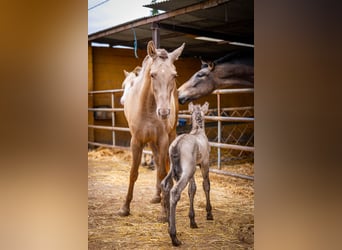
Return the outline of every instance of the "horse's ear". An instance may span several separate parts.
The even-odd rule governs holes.
[[[129,75],[129,74],[130,73],[125,70],[123,70],[126,77]]]
[[[140,66],[136,66],[137,67],[133,70],[133,74],[134,72],[135,76],[138,76],[139,72],[140,74],[141,68]]]
[[[147,52],[149,56],[153,58],[153,59],[157,57],[157,54],[155,46],[153,41],[152,40],[148,42],[147,48]]]
[[[172,52],[169,55],[172,61],[178,60],[178,59],[182,52],[185,46],[185,43],[183,43],[180,47],[176,49]]]
[[[214,70],[215,66],[216,65],[212,62],[210,62],[209,64],[208,62],[208,67],[210,71]]]
[[[194,106],[192,102],[191,101],[188,105],[188,109],[191,114],[193,111],[193,106]]]
[[[205,102],[203,106],[201,108],[202,112],[205,114],[208,112],[209,104],[208,102]]]

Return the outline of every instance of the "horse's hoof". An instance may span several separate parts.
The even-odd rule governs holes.
[[[180,246],[182,244],[181,241],[180,241],[176,238],[172,238],[172,242],[173,246]]]
[[[211,214],[207,214],[207,220],[213,220],[213,215]]]
[[[156,204],[161,202],[161,197],[159,196],[154,196],[150,202],[153,204]]]
[[[126,208],[123,207],[121,208],[120,209],[117,213],[118,215],[122,217],[127,216],[130,214],[130,211]]]

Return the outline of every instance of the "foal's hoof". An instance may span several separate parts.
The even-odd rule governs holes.
[[[159,222],[164,223],[168,222],[168,219],[166,215],[161,215],[157,218]]]
[[[180,241],[176,238],[172,238],[172,245],[175,246],[180,246],[182,244],[181,241]]]
[[[211,214],[207,214],[207,220],[213,220],[213,215]]]
[[[198,228],[197,224],[194,222],[195,223],[190,223],[190,227],[193,228]]]
[[[131,213],[130,212],[127,208],[123,207],[121,208],[120,209],[117,213],[118,215],[122,217],[127,216]]]
[[[162,202],[161,201],[161,197],[159,196],[154,196],[150,202],[150,203],[155,204]]]

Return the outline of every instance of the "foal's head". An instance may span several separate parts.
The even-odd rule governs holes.
[[[193,103],[191,101],[189,104],[189,111],[192,117],[192,130],[203,129],[204,129],[204,117],[207,112],[208,112],[209,103],[207,101],[203,106],[199,105],[193,105]]]
[[[147,49],[148,55],[152,58],[152,62],[150,71],[151,83],[152,89],[156,103],[157,108],[156,109],[157,116],[162,119],[165,119],[169,117],[171,110],[171,99],[176,88],[176,84],[175,79],[177,75],[176,69],[174,65],[174,61],[178,59],[182,52],[184,48],[185,44],[183,43],[180,47],[169,53],[164,49],[159,49],[155,48],[154,44],[151,40],[148,44]]]

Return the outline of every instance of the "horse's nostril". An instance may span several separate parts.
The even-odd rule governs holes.
[[[158,117],[159,115],[162,119],[166,119],[169,115],[170,113],[170,109],[158,109]]]
[[[180,104],[184,104],[186,102],[186,98],[179,98],[178,100]]]

